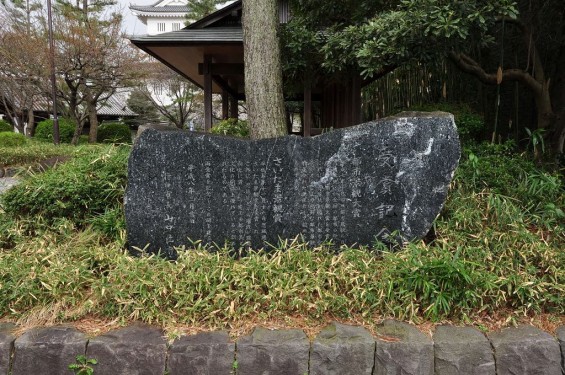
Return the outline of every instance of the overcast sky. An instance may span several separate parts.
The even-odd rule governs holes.
[[[152,4],[156,2],[156,0],[118,0],[118,8],[123,15],[123,26],[124,32],[129,35],[139,35],[146,34],[146,26],[133,15],[130,10],[129,7],[130,4],[141,5],[148,5]]]
[[[130,4],[141,5],[149,5],[153,4],[157,2],[157,0],[116,0],[119,2],[116,6],[120,11],[123,15],[123,26],[124,32],[129,35],[141,35],[146,34],[146,26],[133,15],[130,10],[129,7]],[[229,4],[234,2],[236,0],[226,0],[226,2],[217,5],[217,9],[221,8]]]

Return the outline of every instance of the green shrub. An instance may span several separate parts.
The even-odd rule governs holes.
[[[54,157],[61,156],[74,156],[72,155],[88,152],[87,148],[80,148],[67,144],[56,145],[42,141],[35,140],[34,138],[28,139],[25,147],[20,147],[4,148],[0,154],[0,166],[13,165],[21,165],[30,164]]]
[[[514,147],[513,141],[495,146],[487,142],[465,149],[465,150],[454,180],[457,185],[462,187],[468,192],[474,194],[490,194],[494,197],[492,202],[496,207],[501,199],[507,207],[515,206],[514,211],[509,217],[508,222],[515,221],[517,217],[523,217],[537,227],[544,227],[548,229],[565,230],[565,214],[562,209],[565,205],[565,184],[562,176],[553,172],[549,172],[538,168],[533,161],[513,151]]]
[[[12,132],[0,132],[0,147],[12,147],[21,146],[25,144],[26,142],[26,138],[23,134]]]
[[[78,145],[84,145],[89,144],[89,135],[81,135],[79,136]]]
[[[128,125],[121,123],[105,123],[98,127],[97,141],[107,143],[124,143],[128,144],[131,143],[131,131]]]
[[[72,140],[75,131],[76,125],[70,120],[62,118],[59,118],[59,127],[60,143],[70,143]],[[53,119],[48,119],[40,122],[37,126],[35,132],[35,138],[52,142],[53,140]]]
[[[120,240],[125,230],[125,219],[123,206],[119,205],[115,205],[115,206],[106,210],[102,213],[91,218],[89,221],[93,228],[97,230],[109,238],[115,240]]]
[[[0,132],[13,132],[13,126],[7,122],[3,120],[0,120]]]
[[[94,149],[90,153],[79,156],[56,168],[48,170],[44,173],[34,175],[23,183],[10,190],[0,197],[0,203],[7,214],[15,218],[35,218],[39,216],[50,222],[63,218],[71,219],[76,225],[83,225],[92,218],[122,204],[127,172],[128,147],[112,147],[101,149]]]
[[[225,135],[244,138],[248,138],[250,134],[249,126],[247,121],[243,120],[239,120],[234,118],[230,118],[219,122],[211,129],[211,133],[216,134]]]
[[[469,106],[465,104],[453,103],[430,103],[432,104],[419,105],[410,107],[409,109],[415,111],[440,111],[452,113],[454,116],[460,138],[463,143],[467,143],[471,141],[481,142],[481,136],[485,128],[484,119]]]

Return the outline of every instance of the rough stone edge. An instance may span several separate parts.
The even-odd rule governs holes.
[[[440,328],[445,326],[447,330],[461,330],[461,332],[466,331],[472,335],[467,334],[467,337],[474,336],[473,340],[466,340],[458,342],[471,346],[473,344],[480,344],[484,345],[485,350],[488,346],[492,360],[493,374],[496,374],[496,360],[494,348],[491,341],[487,338],[486,334],[475,327],[471,326],[463,326],[463,327],[451,325],[440,325],[435,327],[432,337],[433,344],[434,350],[434,374],[438,373],[438,359],[438,351],[440,350],[441,344],[438,347],[438,341],[442,341],[436,339],[444,328]],[[443,344],[447,342],[442,342]]]
[[[561,354],[561,365],[562,373],[565,374],[565,325],[557,328],[556,332],[557,340],[560,346]]]
[[[1,375],[7,375],[12,373],[13,360],[14,356],[15,348],[15,343],[16,337],[13,333],[13,331],[17,326],[12,323],[0,323],[0,335],[4,335],[11,339],[9,351],[9,354],[7,366],[7,370],[6,374],[0,374]]]
[[[182,335],[171,340],[168,340],[166,344],[165,370],[165,374],[168,374],[170,372],[169,363],[171,352],[174,342],[184,337],[189,336],[196,336],[205,332],[201,332],[199,333],[186,335]],[[226,344],[233,344],[233,348],[232,369],[232,373],[235,374],[234,367],[236,362],[237,350],[237,341],[233,341],[229,335],[229,332],[221,330],[219,331],[211,331],[212,333],[217,332],[226,332],[228,341],[227,340]]]
[[[314,344],[323,333],[326,330],[331,327],[336,327],[336,330],[343,326],[353,328],[360,328],[361,334],[372,340],[372,352],[373,358],[371,366],[371,374],[374,374],[375,370],[376,362],[376,339],[369,330],[362,326],[344,324],[336,321],[332,321],[321,330],[310,342],[310,347],[308,359],[308,374],[311,374],[312,370],[312,356],[314,349]],[[320,344],[325,346],[324,342]]]
[[[555,332],[556,340],[560,347],[561,361],[562,371],[565,375],[565,325],[557,328]],[[9,374],[13,370],[12,367],[14,363],[14,357],[15,345],[14,345],[16,337],[14,335],[14,339],[12,342],[11,355],[9,367]],[[238,362],[237,361],[238,347],[238,343],[237,339],[234,343],[234,363]],[[166,347],[167,352],[165,362],[165,370],[169,369],[167,366],[168,360],[168,352],[171,345],[168,341]],[[308,371],[310,371],[310,359],[312,348],[312,341],[309,340],[310,342],[308,357]],[[375,348],[373,368],[373,372],[375,371],[376,361],[376,339],[375,342]],[[487,336],[489,342],[494,356],[495,352],[495,349],[491,341]],[[85,349],[85,354],[91,337],[87,337]],[[496,356],[495,358],[495,366],[496,364]],[[13,325],[14,329],[17,326]],[[0,323],[0,327],[3,325]],[[548,333],[542,330],[540,331]],[[433,344],[433,338],[432,341]]]
[[[413,325],[406,322],[390,319],[385,319],[382,323],[377,326],[377,337],[375,341],[375,359],[374,374],[377,370],[379,344],[386,346],[391,343],[393,348],[397,343],[406,345],[407,346],[416,346],[429,347],[430,352],[428,356],[431,362],[427,368],[421,368],[422,362],[420,359],[418,367],[421,375],[433,375],[435,372],[435,347],[433,339],[431,336],[423,332]],[[384,338],[390,338],[397,339],[391,342]]]
[[[22,339],[24,335],[30,332],[35,330],[40,334],[44,333],[51,330],[56,331],[60,329],[73,331],[81,336],[84,341],[84,350],[82,353],[76,354],[71,358],[68,358],[70,362],[66,364],[67,366],[72,363],[76,363],[76,356],[81,354],[86,356],[86,351],[88,344],[89,340],[89,336],[79,330],[75,326],[68,324],[57,324],[59,325],[45,326],[36,326],[31,328],[20,334],[19,333],[13,342],[12,356],[11,354],[9,374],[10,375],[14,374],[14,366],[16,363],[17,355],[16,348],[18,340]],[[67,341],[64,341],[65,344]]]
[[[500,330],[490,332],[486,335],[491,345],[492,352],[494,357],[495,367],[496,373],[497,375],[501,372],[507,372],[506,369],[500,369],[499,362],[497,356],[497,346],[504,345],[508,345],[512,346],[515,342],[513,337],[511,342],[506,335],[513,335],[518,334],[520,339],[534,337],[537,345],[537,341],[546,341],[544,340],[554,341],[557,346],[558,352],[562,357],[556,359],[560,364],[560,370],[561,374],[565,375],[565,368],[563,364],[564,359],[563,350],[561,346],[561,342],[554,336],[544,330],[532,325],[522,324],[522,325],[506,327]],[[560,330],[561,326],[556,332]]]

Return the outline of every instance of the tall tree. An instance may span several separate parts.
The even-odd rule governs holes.
[[[109,3],[105,2],[85,2],[76,4],[65,2],[59,2],[58,7],[56,42],[56,55],[58,74],[62,79],[63,84],[59,86],[59,94],[67,106],[70,114],[77,124],[72,143],[76,144],[87,119],[90,125],[89,142],[96,142],[98,122],[96,111],[99,102],[105,100],[121,87],[132,86],[132,81],[138,78],[141,71],[137,66],[141,61],[123,37],[121,29],[121,15],[113,13],[104,18],[103,12]]]
[[[148,123],[160,123],[161,117],[158,111],[155,107],[151,99],[147,98],[146,94],[140,89],[134,89],[130,94],[127,103],[128,107],[134,112],[138,114],[138,116],[128,119],[124,120],[128,125],[133,126],[137,126],[142,125]]]
[[[282,80],[281,60],[280,55],[279,38],[277,34],[279,27],[278,8],[276,0],[244,0],[242,15],[244,44],[245,86],[246,99],[249,109],[249,118],[251,138],[256,139],[278,137],[286,134],[286,127]]]
[[[24,129],[29,137],[34,135],[34,108],[38,102],[44,102],[45,83],[47,74],[46,57],[42,31],[34,25],[32,16],[36,16],[40,9],[39,4],[29,1],[24,2],[2,3],[7,11],[1,19],[0,34],[0,89],[0,99],[10,118],[19,132],[24,133]]]
[[[190,23],[194,22],[214,12],[220,4],[227,2],[224,0],[187,0],[187,6],[189,10],[186,16],[187,22]]]

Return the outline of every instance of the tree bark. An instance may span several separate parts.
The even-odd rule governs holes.
[[[90,128],[89,129],[89,143],[96,143],[97,141],[97,134],[98,122],[96,108],[96,101],[90,100],[87,103],[87,108]]]
[[[27,136],[29,137],[33,137],[35,132],[35,118],[33,110],[33,108],[29,108],[27,111],[28,116],[27,127]]]
[[[253,139],[278,137],[286,134],[285,114],[282,81],[282,74],[279,41],[277,31],[279,26],[277,0],[244,0],[242,13],[243,21],[245,75],[245,90],[249,111],[250,132]]]
[[[552,103],[555,113],[553,128],[553,134],[551,135],[552,145],[552,150],[557,154],[561,154],[564,152],[565,134],[565,42],[562,42],[558,55],[555,74],[551,84],[550,90]],[[564,16],[562,35],[565,35],[565,18]]]

